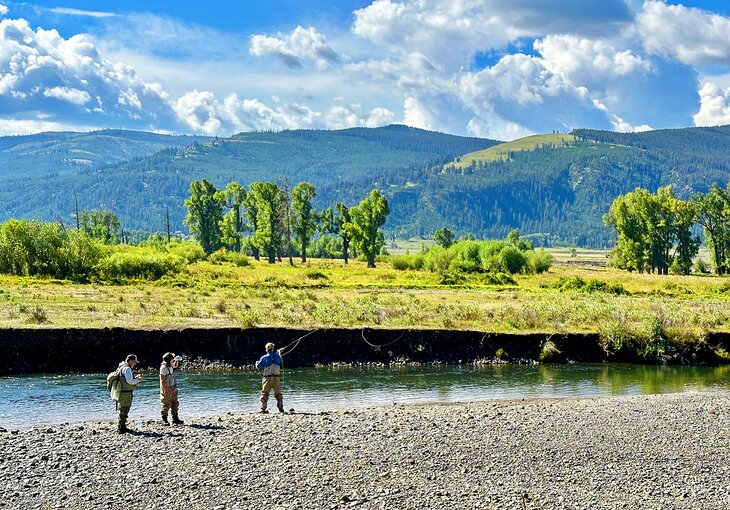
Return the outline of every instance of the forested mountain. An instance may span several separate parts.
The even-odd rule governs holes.
[[[162,231],[165,211],[168,207],[174,228],[183,230],[184,203],[191,181],[206,178],[221,188],[234,179],[247,187],[253,181],[280,181],[286,176],[290,187],[301,181],[310,181],[317,189],[316,208],[322,208],[341,200],[353,206],[374,187],[383,190],[390,203],[391,213],[384,228],[390,236],[430,235],[444,225],[460,235],[471,233],[479,237],[503,237],[515,227],[541,244],[575,244],[581,246],[604,247],[613,243],[613,236],[600,219],[616,196],[643,186],[653,192],[660,186],[672,185],[678,198],[706,189],[714,181],[725,187],[730,171],[730,127],[675,129],[632,134],[576,129],[574,140],[562,134],[560,143],[513,143],[503,157],[469,158],[469,164],[458,167],[450,162],[498,144],[491,140],[459,137],[399,126],[372,129],[360,128],[335,131],[298,131],[243,133],[230,138],[196,142],[184,148],[167,149],[143,158],[102,166],[81,167],[59,175],[28,178],[0,178],[0,221],[12,217],[72,220],[72,194],[78,193],[80,208],[109,208],[119,215],[125,228]]]
[[[47,174],[58,174],[72,172],[84,167],[103,165],[125,161],[137,157],[143,157],[167,148],[187,146],[195,142],[204,142],[212,138],[199,136],[177,136],[121,130],[102,130],[89,132],[48,132],[31,135],[0,137],[0,177],[14,177],[19,178],[38,177]]]
[[[243,133],[229,138],[190,143],[187,147],[166,149],[146,157],[140,157],[121,163],[98,166],[78,166],[71,171],[43,175],[0,171],[0,221],[13,217],[34,218],[72,222],[74,206],[73,193],[77,194],[80,208],[109,208],[119,216],[125,228],[154,231],[163,229],[166,212],[169,208],[173,228],[183,230],[182,221],[186,212],[183,205],[192,181],[206,178],[221,188],[234,179],[246,186],[255,181],[279,181],[286,176],[291,187],[301,181],[309,181],[319,189],[318,206],[337,200],[359,201],[374,187],[378,187],[390,176],[403,174],[408,169],[422,169],[442,165],[458,155],[495,145],[497,141],[455,136],[395,125],[376,129],[357,128],[334,131],[305,130]],[[355,182],[362,184],[360,189],[352,188]]]

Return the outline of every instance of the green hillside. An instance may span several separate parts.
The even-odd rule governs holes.
[[[52,176],[44,175],[29,179],[28,175],[0,178],[0,221],[13,217],[72,220],[74,192],[79,198],[79,207],[88,209],[106,207],[116,212],[126,228],[161,231],[168,208],[174,228],[183,230],[182,221],[186,212],[183,206],[191,181],[206,178],[221,187],[234,180],[248,186],[251,182],[287,178],[292,185],[302,181],[312,182],[318,189],[320,205],[335,200],[359,201],[373,187],[383,185],[390,177],[408,169],[439,167],[457,155],[496,145],[498,141],[455,136],[395,125],[374,129],[358,128],[335,131],[306,130],[244,133],[229,138],[195,142],[186,147],[163,150],[147,157],[104,166],[80,166],[71,171]],[[365,180],[360,189],[352,183]]]
[[[73,172],[79,169],[115,163],[146,156],[167,148],[179,147],[210,140],[210,137],[192,136],[176,136],[153,133],[118,130],[102,130],[82,133],[72,132],[49,132],[32,135],[0,137],[0,177],[35,177],[47,174],[59,174]]]
[[[571,134],[554,133],[534,135],[503,143],[484,150],[477,151],[457,157],[452,163],[456,168],[464,168],[478,162],[488,162],[513,159],[514,153],[549,148],[570,148],[576,140],[575,136]]]
[[[341,201],[353,206],[375,187],[384,191],[392,209],[384,229],[389,237],[431,236],[435,230],[446,225],[458,235],[472,234],[478,237],[503,237],[515,227],[539,244],[602,248],[612,245],[613,233],[602,225],[602,217],[615,197],[641,186],[655,192],[659,186],[672,185],[679,198],[708,188],[713,181],[725,186],[730,174],[730,126],[668,130],[631,134],[579,129],[568,135],[551,135],[504,144],[490,140],[459,137],[399,126],[373,129],[360,128],[335,131],[306,130],[260,133],[243,133],[230,138],[207,140],[114,164],[77,166],[59,174],[0,176],[0,222],[11,217],[54,219],[72,223],[73,195],[78,194],[80,208],[111,208],[120,218],[125,228],[153,231],[163,230],[165,213],[169,209],[174,229],[186,231],[181,224],[186,212],[183,206],[191,181],[207,178],[220,187],[235,179],[246,186],[255,181],[288,179],[291,186],[303,180],[313,183],[318,191],[314,206],[319,209]],[[499,154],[507,146],[507,157],[475,160],[467,165],[452,164],[457,156],[483,151]]]

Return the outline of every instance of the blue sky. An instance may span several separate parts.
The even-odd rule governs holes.
[[[198,133],[224,136],[247,130],[313,128],[335,129],[396,123],[459,134],[511,140],[528,134],[585,127],[629,131],[676,127],[730,124],[730,1],[601,0],[391,0],[143,1],[91,1],[69,0],[22,2],[0,0],[0,134],[17,134],[53,130],[86,130],[110,127],[177,133]]]

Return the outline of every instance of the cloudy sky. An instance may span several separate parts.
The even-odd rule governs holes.
[[[469,0],[175,0],[67,0],[22,2],[0,0],[0,134],[22,134],[50,130],[85,130],[110,127],[177,133],[196,133],[225,136],[243,131],[368,126],[402,123],[424,129],[507,140],[530,134],[583,127],[628,131],[675,127],[730,124],[730,2],[707,0]]]

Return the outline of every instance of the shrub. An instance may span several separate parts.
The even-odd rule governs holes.
[[[554,342],[548,339],[543,343],[539,357],[540,362],[552,362],[559,361],[562,353]]]
[[[205,255],[203,248],[199,244],[188,241],[181,241],[179,242],[172,242],[169,244],[165,245],[167,253],[183,258],[188,264],[193,263],[204,259]]]
[[[542,248],[536,251],[530,251],[526,252],[528,261],[528,265],[530,272],[539,274],[547,271],[551,266],[554,260],[553,256],[543,249]]]
[[[394,255],[390,257],[390,262],[394,269],[399,270],[420,270],[424,268],[425,262],[423,255],[419,254],[413,255],[408,254],[404,255]]]
[[[527,258],[524,253],[517,248],[512,246],[507,246],[498,254],[500,265],[503,271],[513,274],[521,272],[527,267],[528,263]]]
[[[114,281],[137,280],[156,280],[168,275],[179,272],[185,264],[185,259],[169,254],[155,254],[124,252],[114,253],[103,259],[98,266],[99,277],[103,280]]]
[[[578,276],[572,277],[561,277],[551,286],[563,292],[570,291],[574,291],[591,293],[600,292],[617,295],[624,295],[628,293],[621,284],[611,283],[596,279],[592,279],[587,281]]]
[[[237,252],[233,252],[229,251],[224,248],[222,248],[208,255],[207,260],[213,264],[230,263],[238,267],[245,267],[250,265],[250,263],[247,256]]]

